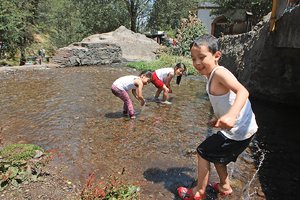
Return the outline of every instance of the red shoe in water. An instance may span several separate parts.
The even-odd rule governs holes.
[[[204,196],[206,195],[202,196],[198,194],[199,195],[194,195],[192,189],[189,189],[184,187],[180,187],[177,189],[179,197],[184,200],[201,200],[206,197]]]

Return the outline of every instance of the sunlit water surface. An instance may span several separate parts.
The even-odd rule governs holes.
[[[111,93],[111,85],[118,77],[131,74],[138,75],[139,71],[121,66],[105,66],[97,67],[92,66],[88,67],[81,67],[17,71],[8,73],[4,72],[0,73],[0,88],[1,110],[0,120],[2,143],[32,143],[40,146],[47,150],[57,151],[57,158],[53,161],[54,165],[66,179],[82,186],[90,173],[95,172],[98,178],[111,175],[120,177],[126,182],[141,186],[141,199],[178,199],[176,192],[177,187],[183,185],[190,187],[195,181],[197,170],[195,149],[206,136],[207,131],[210,131],[206,124],[211,115],[210,105],[205,90],[205,79],[199,76],[193,76],[183,77],[180,87],[172,81],[173,91],[171,97],[172,105],[164,105],[156,103],[151,100],[156,90],[153,85],[146,85],[142,93],[147,100],[147,106],[142,111],[137,101],[133,100],[137,116],[137,120],[130,120],[122,115],[122,102]],[[258,150],[254,154],[258,158],[255,166],[250,149],[245,151],[237,163],[228,165],[235,193],[229,199],[264,199],[258,176],[259,168],[262,164],[265,156],[264,151],[254,143]],[[213,168],[211,181],[219,181]],[[257,107],[258,111],[264,109]]]

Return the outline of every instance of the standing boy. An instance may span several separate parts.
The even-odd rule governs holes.
[[[254,114],[252,110],[250,102],[248,98],[249,94],[247,90],[236,78],[230,71],[223,67],[217,64],[222,54],[218,49],[217,39],[210,35],[204,35],[192,42],[190,48],[193,65],[200,74],[206,76],[208,80],[207,82],[206,89],[213,108],[215,117],[209,123],[210,125],[220,129],[217,133],[210,136],[199,145],[197,149],[198,157],[198,179],[197,186],[192,189],[181,187],[178,188],[178,193],[181,198],[187,200],[197,200],[204,199],[206,195],[205,192],[209,181],[210,163],[214,163],[220,182],[212,184],[214,189],[223,196],[230,195],[233,191],[230,184],[227,169],[227,164],[231,162],[235,162],[238,156],[247,148],[258,128]]]

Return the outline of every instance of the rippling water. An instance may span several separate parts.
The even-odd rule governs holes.
[[[141,186],[141,199],[176,199],[176,188],[180,185],[191,186],[196,179],[196,160],[195,149],[205,137],[208,130],[206,123],[211,115],[210,105],[205,90],[205,80],[198,76],[183,77],[182,83],[179,87],[173,82],[173,93],[171,97],[172,105],[163,105],[150,101],[156,90],[153,85],[147,85],[143,91],[144,96],[148,101],[144,111],[134,100],[134,107],[138,114],[136,120],[130,120],[122,116],[122,102],[112,94],[110,88],[113,81],[119,77],[129,74],[139,75],[139,72],[132,69],[120,66],[108,66],[92,67],[81,67],[18,71],[10,73],[0,73],[0,84],[1,112],[0,120],[1,134],[4,143],[32,143],[40,146],[48,150],[53,149],[61,155],[54,162],[67,179],[83,184],[89,174],[94,171],[100,177],[105,177],[109,175],[118,175],[127,181]],[[238,162],[229,166],[235,194],[231,199],[265,199],[256,194],[261,187],[248,149]],[[217,181],[217,177],[214,171],[211,179]]]

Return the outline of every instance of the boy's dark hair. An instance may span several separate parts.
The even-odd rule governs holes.
[[[176,69],[180,68],[185,70],[184,71],[188,70],[187,69],[185,65],[186,64],[181,63],[177,63],[175,66]],[[179,85],[180,84],[182,75],[181,76],[177,76],[176,79],[176,84]]]
[[[144,75],[151,80],[152,80],[152,72],[150,71],[145,71],[147,70],[143,71],[140,73],[140,76]]]
[[[217,50],[218,52],[218,39],[216,38],[212,35],[208,34],[205,34],[199,37],[194,40],[193,41],[190,45],[190,50],[193,46],[197,46],[198,47],[202,45],[207,46],[209,50],[212,54],[216,53]]]

